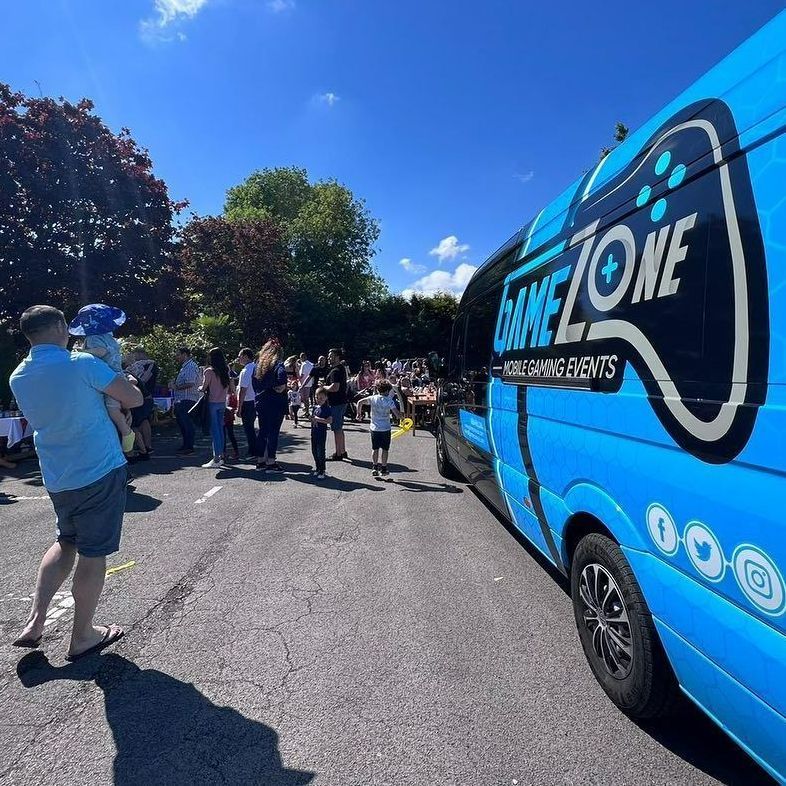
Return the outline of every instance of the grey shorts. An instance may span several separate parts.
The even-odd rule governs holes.
[[[127,466],[123,465],[92,484],[79,489],[50,493],[57,518],[57,541],[68,543],[76,547],[78,553],[86,557],[103,557],[115,552],[119,549],[122,524],[126,504],[127,488]]]
[[[333,432],[343,431],[344,420],[347,404],[342,404],[340,405],[335,405],[331,407],[332,422],[330,427]]]

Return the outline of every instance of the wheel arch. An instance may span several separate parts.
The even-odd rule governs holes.
[[[569,569],[576,546],[583,535],[593,532],[598,532],[606,535],[623,548],[631,548],[642,551],[648,551],[648,545],[641,531],[637,529],[628,512],[605,490],[590,482],[582,481],[570,486],[563,500],[566,515],[561,534],[562,540],[561,553],[565,566]]]
[[[588,535],[594,533],[605,535],[618,544],[618,542],[611,530],[598,518],[592,514],[581,511],[572,514],[565,523],[562,546],[562,557],[564,565],[569,572],[577,546],[582,539]]]

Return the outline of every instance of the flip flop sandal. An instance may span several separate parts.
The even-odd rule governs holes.
[[[42,635],[34,639],[32,638],[19,638],[13,642],[12,641],[12,646],[22,648],[36,649],[40,645],[42,640]]]
[[[122,638],[126,632],[123,629],[115,625],[105,626],[106,632],[101,641],[89,648],[75,655],[66,655],[66,661],[73,662],[88,656],[99,652]]]

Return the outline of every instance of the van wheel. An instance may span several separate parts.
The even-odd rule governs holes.
[[[571,569],[571,591],[575,618],[584,652],[595,677],[616,706],[630,716],[643,719],[658,717],[669,713],[677,697],[677,683],[662,647],[649,610],[636,580],[618,544],[602,534],[592,533],[581,540],[575,552]]]
[[[436,434],[436,461],[439,474],[443,477],[450,480],[461,480],[462,478],[458,470],[448,458],[444,438],[443,429],[441,423],[437,425]]]

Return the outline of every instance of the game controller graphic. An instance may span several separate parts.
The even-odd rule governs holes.
[[[764,248],[745,155],[740,149],[732,113],[723,101],[712,99],[688,105],[659,127],[625,168],[591,191],[596,171],[579,186],[564,225],[565,250],[545,267],[524,264],[507,278],[498,317],[492,372],[517,384],[560,384],[556,376],[584,371],[591,391],[619,391],[628,362],[635,369],[662,424],[679,445],[704,461],[723,464],[736,456],[747,443],[766,392],[769,360],[769,309]],[[543,369],[541,380],[533,379]]]
[[[745,156],[740,151],[732,114],[723,101],[713,100],[690,105],[664,124],[648,141],[626,171],[621,172],[580,205],[574,216],[575,227],[596,224],[597,240],[587,267],[587,298],[583,301],[588,323],[586,342],[607,342],[632,364],[643,380],[658,416],[677,443],[713,464],[729,461],[746,445],[766,390],[769,355],[769,318],[765,255]],[[625,201],[626,192],[636,196]]]

